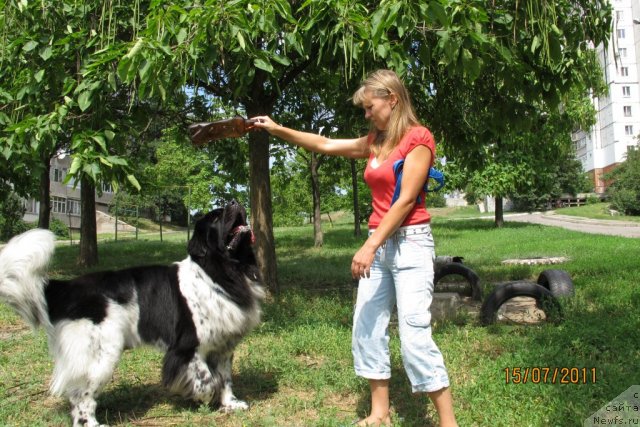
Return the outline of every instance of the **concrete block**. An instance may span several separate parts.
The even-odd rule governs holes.
[[[452,292],[433,293],[433,298],[431,308],[432,321],[439,320],[451,319],[455,318],[462,303],[460,296],[456,293]]]

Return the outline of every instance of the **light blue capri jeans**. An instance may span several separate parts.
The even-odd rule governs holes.
[[[367,379],[389,379],[391,375],[388,326],[393,307],[397,304],[402,360],[414,393],[423,392],[434,392],[450,385],[442,355],[432,338],[430,306],[432,302],[435,252],[433,238],[429,224],[402,227],[377,250],[369,278],[360,278],[354,317],[352,339],[352,350],[356,374]]]

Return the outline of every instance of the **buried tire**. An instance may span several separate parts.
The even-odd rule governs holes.
[[[553,295],[550,290],[536,283],[528,282],[513,282],[496,286],[494,290],[484,301],[481,307],[480,314],[480,320],[483,325],[488,325],[496,322],[498,311],[503,304],[516,297],[529,297],[535,299],[537,308],[542,310],[545,314],[547,322],[558,323],[562,320],[562,310],[559,302]]]
[[[434,289],[437,290],[439,281],[446,276],[454,275],[458,275],[465,279],[469,286],[467,287],[460,293],[465,296],[471,296],[473,300],[480,301],[482,298],[482,287],[481,287],[478,275],[471,269],[460,263],[456,262],[451,262],[438,267],[435,272],[434,279]]]
[[[554,297],[568,297],[574,295],[574,286],[571,277],[565,270],[555,269],[549,269],[541,272],[536,282],[550,291]]]

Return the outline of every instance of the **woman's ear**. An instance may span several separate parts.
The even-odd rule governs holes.
[[[389,96],[389,100],[391,109],[393,110],[397,106],[398,100],[397,96],[393,93],[392,92]]]

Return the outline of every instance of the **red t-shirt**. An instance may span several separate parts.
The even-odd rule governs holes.
[[[377,227],[391,206],[391,202],[395,189],[395,177],[392,165],[399,159],[404,159],[416,146],[423,145],[430,149],[432,153],[432,163],[435,156],[435,142],[431,133],[426,127],[416,126],[409,130],[390,154],[387,159],[375,167],[371,164],[375,159],[375,154],[371,152],[364,174],[364,180],[371,189],[373,212],[369,219],[369,228],[373,229]],[[416,203],[403,222],[401,226],[429,223],[431,217],[424,203]],[[368,141],[369,146],[373,143],[374,135],[370,134]],[[425,200],[425,193],[421,191],[421,200]]]

